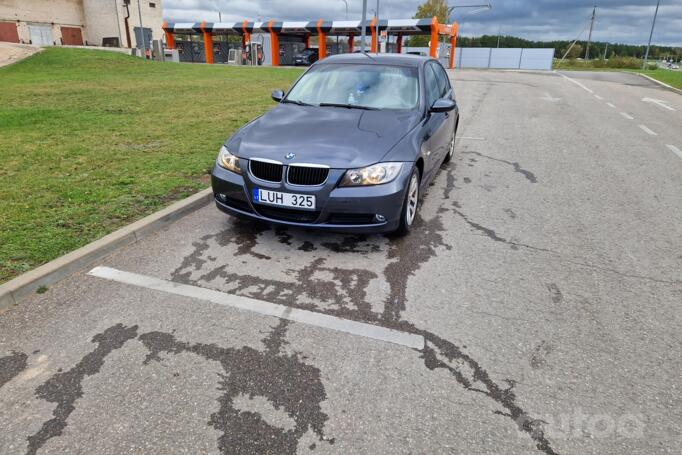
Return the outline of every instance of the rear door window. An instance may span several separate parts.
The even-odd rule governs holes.
[[[439,98],[446,97],[450,87],[447,75],[441,66],[433,63],[429,65],[433,68],[438,83],[439,93]]]
[[[432,65],[431,64],[427,64],[424,70],[425,72],[425,81],[426,91],[427,107],[431,107],[436,100],[440,98],[440,89],[437,78]]]

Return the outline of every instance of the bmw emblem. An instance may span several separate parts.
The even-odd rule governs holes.
[[[286,159],[289,160],[293,159],[296,156],[295,153],[290,153],[292,152],[288,153],[285,156]]]

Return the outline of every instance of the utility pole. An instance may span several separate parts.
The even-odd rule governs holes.
[[[590,52],[590,47],[593,28],[594,23],[596,14],[596,9],[597,5],[595,4],[593,8],[593,9],[590,26],[587,43],[585,56],[585,60],[589,60]]]
[[[363,4],[361,34],[361,53],[365,53],[365,48],[366,30],[365,21],[366,23],[367,4],[367,0],[363,0]]]
[[[143,57],[145,59],[146,59],[147,49],[146,41],[145,32],[142,19],[141,6],[141,4],[142,0],[138,0],[138,11],[140,26],[140,34],[142,43]]]
[[[464,17],[482,12],[482,11],[491,10],[492,8],[492,4],[490,0],[485,4],[460,5],[448,7],[447,12],[448,22],[452,22],[452,13],[454,9],[459,8],[474,8],[461,16],[459,21],[462,21]],[[461,35],[461,23],[459,31],[460,30],[459,34]]]
[[[344,2],[345,6],[345,16],[346,22],[348,19],[348,5],[347,0],[340,0]],[[340,54],[339,41],[339,35],[337,35],[336,38],[337,52],[339,52]]]
[[[376,5],[376,32],[375,30],[376,36],[376,53],[380,53],[380,45],[379,24],[379,6],[380,0],[377,0]]]
[[[219,22],[223,23],[222,22],[222,16],[221,11],[218,11],[219,18]]]
[[[607,59],[607,55],[608,47],[609,43],[607,41],[606,46],[604,51],[604,55],[603,59],[605,60]]]
[[[654,30],[657,14],[659,8],[660,2],[660,0],[657,0],[657,3],[654,16],[652,23],[649,39],[644,59],[642,66],[642,70],[646,68],[646,66],[649,54],[651,42]]]

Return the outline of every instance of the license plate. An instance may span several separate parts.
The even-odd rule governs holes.
[[[316,199],[314,195],[306,195],[280,192],[255,188],[253,190],[253,201],[264,204],[302,209],[314,210],[316,207]]]

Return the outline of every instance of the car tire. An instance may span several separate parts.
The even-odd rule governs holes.
[[[443,163],[447,163],[451,161],[451,160],[454,155],[455,144],[457,128],[457,123],[456,125],[453,134],[451,142],[449,146],[449,149],[443,161]]]
[[[407,235],[411,230],[418,212],[420,199],[420,187],[421,175],[418,168],[414,167],[408,181],[407,188],[400,217],[400,223],[394,234],[401,236]]]

